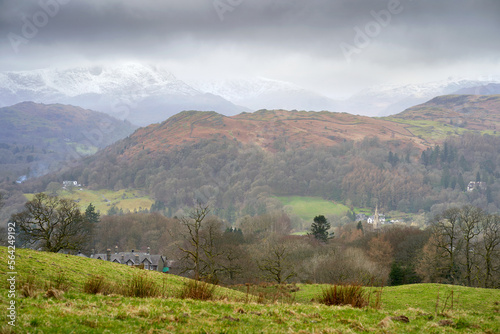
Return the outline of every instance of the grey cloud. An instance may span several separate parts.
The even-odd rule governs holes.
[[[258,60],[279,63],[279,58],[292,54],[301,54],[305,58],[346,64],[340,44],[345,43],[355,46],[356,27],[363,31],[367,24],[375,20],[371,12],[385,11],[393,0],[226,0],[102,0],[72,1],[60,6],[59,11],[26,45],[20,45],[20,52],[14,55],[7,36],[9,31],[22,36],[23,15],[31,20],[34,14],[41,10],[40,3],[63,0],[4,0],[0,5],[0,47],[2,51],[0,70],[5,70],[19,59],[28,65],[42,62],[36,55],[46,58],[48,63],[75,56],[104,59],[122,57],[172,60],[180,62],[197,57],[215,57],[225,50],[237,50],[231,54],[243,54]],[[370,40],[370,45],[352,57],[353,61],[397,70],[406,69],[412,64],[433,65],[467,62],[478,60],[499,64],[500,43],[495,42],[500,32],[500,0],[400,0],[402,12],[391,16],[390,23]],[[224,12],[222,21],[214,5],[216,3],[239,4]],[[307,72],[306,66],[314,66],[313,62],[305,64],[298,72]]]

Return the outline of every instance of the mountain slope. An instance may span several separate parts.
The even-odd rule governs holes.
[[[44,103],[60,103],[71,104],[108,113],[120,119],[126,119],[135,124],[144,125],[162,121],[172,115],[184,110],[196,109],[203,110],[217,110],[222,113],[233,115],[248,109],[236,106],[221,97],[201,92],[188,85],[166,70],[152,66],[146,66],[139,64],[129,63],[109,66],[95,66],[71,68],[63,70],[55,69],[45,69],[30,71],[0,73],[0,107],[10,105],[24,101],[32,101]]]
[[[52,105],[37,104],[32,102],[25,102],[8,107],[0,108],[0,178],[8,176],[12,178],[23,176],[30,177],[42,175],[59,167],[62,163],[95,153],[97,151],[132,133],[135,128],[130,123],[118,120],[106,114],[71,106],[58,104]]]
[[[177,114],[161,124],[154,124],[138,130],[130,139],[137,144],[127,147],[126,155],[132,156],[145,149],[154,152],[165,152],[188,143],[194,143],[204,139],[225,138],[244,144],[256,145],[267,151],[284,150],[289,147],[334,146],[346,140],[360,140],[367,136],[376,136],[383,140],[399,139],[405,142],[412,142],[417,146],[424,145],[423,141],[418,138],[406,129],[404,125],[386,120],[352,115],[344,113],[292,111],[278,110],[263,110],[252,113],[243,113],[239,115],[228,117],[212,112],[206,112],[188,111]]]
[[[300,148],[315,146],[333,146],[348,140],[359,141],[366,137],[374,136],[383,141],[396,140],[413,145],[422,149],[441,142],[447,135],[460,134],[469,131],[477,131],[493,134],[500,125],[500,96],[447,95],[435,98],[423,104],[411,108],[391,118],[373,118],[342,113],[274,110],[265,110],[228,117],[212,112],[204,112],[188,111],[177,114],[161,124],[155,124],[138,130],[131,138],[139,144],[128,148],[127,155],[133,155],[144,148],[152,152],[167,151],[184,144],[197,142],[203,139],[227,138],[240,143],[257,145],[267,151],[283,150],[289,147]]]
[[[449,95],[437,97],[423,104],[412,107],[395,116],[393,118],[411,120],[429,120],[451,125],[469,130],[484,131],[496,131],[497,127],[500,127],[500,95],[486,95],[482,96],[472,95]]]

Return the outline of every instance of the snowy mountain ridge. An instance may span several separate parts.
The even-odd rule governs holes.
[[[249,110],[235,105],[221,97],[201,92],[175,77],[171,72],[156,66],[133,63],[119,63],[108,66],[88,66],[63,69],[56,69],[52,68],[29,71],[5,72],[0,74],[0,107],[13,105],[25,101],[32,101],[40,103],[57,103],[70,104],[108,113],[120,119],[127,119],[136,125],[147,125],[165,120],[172,115],[184,110],[217,110],[222,113],[232,115]]]
[[[186,84],[164,69],[132,63],[128,63],[104,67],[100,66],[78,67],[67,69],[42,69],[30,71],[8,72],[0,73],[0,87],[7,88],[14,92],[18,90],[31,90],[35,92],[52,91],[71,97],[86,94],[117,94],[124,89],[128,89],[146,93],[164,93],[168,91],[188,95],[200,94],[201,93]]]
[[[216,81],[200,81],[193,84],[198,90],[220,96],[236,104],[244,106],[254,110],[264,109],[311,110],[325,110],[336,111],[336,101],[313,91],[304,88],[293,83],[261,77],[256,77],[249,79],[236,79]]]
[[[62,69],[54,68],[0,73],[0,107],[12,105],[25,101],[71,104],[108,113],[118,118],[127,119],[138,126],[163,121],[172,115],[184,110],[213,110],[225,115],[234,115],[244,111],[253,111],[261,109],[311,110],[318,111],[325,110],[370,116],[384,116],[395,114],[440,95],[452,94],[464,89],[480,94],[480,90],[475,88],[494,82],[500,82],[500,76],[484,78],[473,80],[465,78],[451,78],[441,81],[413,84],[388,84],[376,86],[364,90],[343,101],[335,100],[327,96],[293,83],[261,77],[239,79],[221,80],[214,78],[187,83],[179,79],[168,70],[159,66],[129,62],[109,65],[98,65],[84,66]]]

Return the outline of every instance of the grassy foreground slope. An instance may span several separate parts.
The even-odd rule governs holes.
[[[8,301],[6,285],[7,249],[2,247],[0,251],[0,275],[2,279],[1,290],[0,333],[255,333],[362,333],[366,332],[383,333],[498,333],[500,329],[500,291],[454,287],[456,293],[453,310],[443,302],[452,287],[439,285],[419,285],[385,288],[382,294],[382,309],[355,309],[349,306],[326,307],[309,301],[321,291],[320,285],[300,285],[295,303],[258,304],[256,298],[228,289],[218,288],[216,300],[206,302],[175,298],[176,293],[187,279],[159,273],[147,273],[160,284],[164,284],[168,293],[163,298],[132,298],[115,294],[107,295],[90,295],[82,292],[81,287],[90,275],[98,273],[110,281],[122,284],[140,270],[125,266],[91,259],[20,249],[16,250],[17,290],[21,290],[20,286],[31,274],[39,285],[39,293],[33,297],[16,297],[17,316],[15,329],[8,326],[6,309]],[[46,293],[42,283],[50,283],[61,272],[65,273],[71,288],[57,297]],[[440,291],[439,308],[435,310],[437,291]]]

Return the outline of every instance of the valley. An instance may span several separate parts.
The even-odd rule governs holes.
[[[122,1],[0,0],[0,107],[0,279],[0,334],[103,333],[157,334],[180,333],[381,333],[457,333],[500,334],[500,57],[499,0],[462,1],[324,0],[314,1],[258,0]]]

